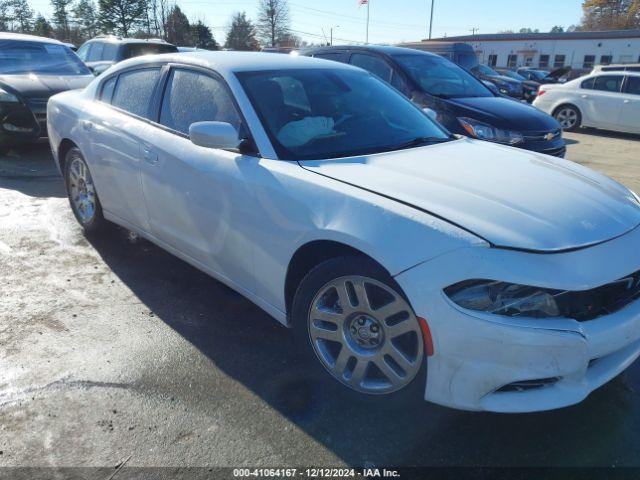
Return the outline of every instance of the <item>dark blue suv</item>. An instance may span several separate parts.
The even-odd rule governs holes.
[[[563,157],[566,151],[561,128],[555,119],[529,105],[496,95],[480,81],[467,71],[441,56],[413,49],[383,46],[337,46],[308,49],[301,51],[302,55],[348,63],[365,69],[392,85],[428,112],[453,133],[459,133],[483,140],[499,143],[556,156]]]

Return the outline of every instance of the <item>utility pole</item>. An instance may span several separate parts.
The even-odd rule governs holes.
[[[474,27],[469,30],[472,32],[472,36],[475,35],[476,32],[479,31],[479,28],[476,28]]]
[[[429,23],[429,32],[428,39],[430,40],[432,37],[432,26],[433,22],[434,4],[435,0],[431,0],[430,20]]]
[[[330,45],[333,46],[333,30],[334,28],[338,28],[340,27],[339,25],[335,25],[330,28]]]
[[[371,0],[369,0],[365,3],[367,3],[367,13],[366,32],[366,39],[365,43],[368,44],[369,44],[369,29],[370,9],[370,4]]]

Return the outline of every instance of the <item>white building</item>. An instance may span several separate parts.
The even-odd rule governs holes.
[[[523,66],[528,66],[549,69],[566,66],[576,69],[591,69],[594,65],[614,63],[640,63],[640,30],[626,30],[622,31],[510,34],[480,34],[442,38],[433,41],[464,42],[473,46],[481,63],[492,66],[513,68]]]

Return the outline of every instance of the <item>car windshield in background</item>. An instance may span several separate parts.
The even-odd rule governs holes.
[[[477,65],[478,65],[478,60],[476,55],[472,53],[459,53],[457,56],[457,63],[464,68],[471,69]]]
[[[531,74],[538,80],[542,80],[546,78],[550,75],[550,71],[538,70],[530,70]]]
[[[130,44],[126,45],[124,52],[124,58],[126,59],[146,55],[169,53],[174,53],[178,51],[177,47],[172,45],[158,44],[145,43],[143,44]]]
[[[288,70],[249,72],[239,73],[238,77],[258,114],[280,158],[288,160],[325,159],[371,154],[450,140],[449,134],[399,93],[372,75],[362,72],[338,69],[292,69]]]
[[[82,62],[68,47],[59,44],[5,40],[1,40],[0,45],[0,74],[30,74],[71,75],[91,75],[90,71]]]
[[[512,71],[505,71],[501,74],[520,81],[526,81],[526,78],[522,76],[516,72]]]
[[[472,68],[471,70],[477,70],[482,74],[489,76],[500,76],[500,74],[491,68],[487,66],[483,65],[476,65],[478,66]]]
[[[492,92],[471,74],[449,61],[437,56],[427,55],[409,55],[396,55],[394,58],[423,90],[432,95],[443,98],[493,97]]]

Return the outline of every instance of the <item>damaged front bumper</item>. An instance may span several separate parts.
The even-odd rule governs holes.
[[[46,136],[46,114],[47,98],[37,98],[13,103],[0,103],[0,146],[15,146],[33,143],[41,137]]]
[[[581,322],[568,318],[538,318],[510,317],[463,309],[452,302],[443,291],[445,287],[466,279],[484,278],[541,287],[580,291],[603,286],[640,269],[640,227],[623,236],[599,245],[567,253],[537,254],[483,247],[471,247],[451,252],[409,270],[395,277],[408,296],[417,314],[427,320],[433,339],[435,354],[429,357],[425,399],[440,404],[466,410],[502,412],[531,412],[565,407],[582,401],[593,391],[621,373],[640,356],[640,299],[635,300],[617,311]]]

